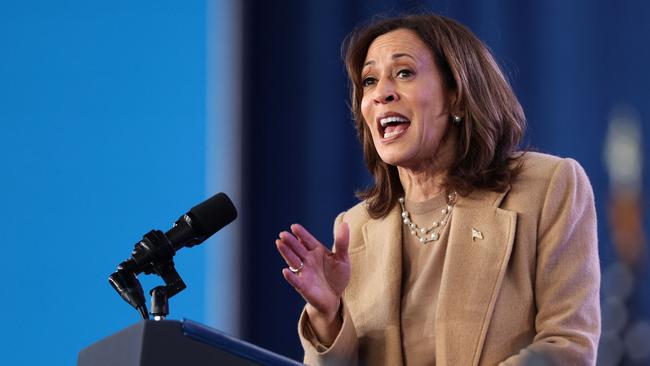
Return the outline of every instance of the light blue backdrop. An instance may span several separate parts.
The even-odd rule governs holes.
[[[206,1],[93,1],[0,1],[0,228],[2,296],[0,306],[3,328],[0,338],[0,365],[73,365],[79,349],[138,320],[138,314],[117,296],[106,280],[117,264],[128,256],[134,243],[151,228],[166,230],[184,212],[218,187],[206,187]],[[177,257],[176,267],[189,287],[171,301],[172,316],[205,321],[205,246],[197,246]],[[145,280],[142,285],[148,290],[159,281]]]

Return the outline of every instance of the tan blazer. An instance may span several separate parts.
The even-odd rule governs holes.
[[[596,219],[592,189],[584,171],[576,161],[535,153],[525,153],[522,173],[506,193],[476,192],[467,197],[459,197],[450,220],[449,240],[437,303],[435,336],[436,345],[435,359],[438,366],[477,365],[520,365],[539,357],[551,365],[594,365],[600,330],[599,286],[600,274],[597,247]],[[327,364],[402,365],[400,316],[402,257],[402,224],[398,205],[383,219],[374,220],[368,216],[363,202],[337,217],[336,223],[347,222],[350,227],[351,280],[343,296],[343,328],[330,348],[320,345],[312,332],[305,311],[300,317],[299,332],[305,352],[305,364]],[[484,238],[472,240],[472,229],[479,230]]]

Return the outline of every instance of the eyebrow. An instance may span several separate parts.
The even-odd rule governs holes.
[[[394,60],[398,58],[405,57],[411,58],[412,60],[416,61],[414,57],[413,58],[410,54],[404,53],[395,53],[397,54],[393,54],[391,58]],[[363,66],[364,68],[369,65],[375,64],[375,62],[374,60],[370,60],[363,64]]]

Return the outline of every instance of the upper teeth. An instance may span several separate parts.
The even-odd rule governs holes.
[[[408,119],[398,116],[391,116],[389,117],[388,117],[380,119],[380,123],[382,127],[385,127],[387,124],[397,122],[408,122]]]

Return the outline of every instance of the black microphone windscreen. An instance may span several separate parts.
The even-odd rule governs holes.
[[[237,210],[228,196],[224,193],[219,193],[192,208],[189,212],[192,220],[192,225],[200,236],[209,237],[225,226],[232,222],[237,216]]]

